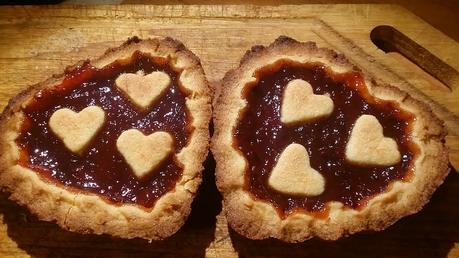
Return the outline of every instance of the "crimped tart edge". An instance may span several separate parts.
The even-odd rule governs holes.
[[[214,102],[213,118],[215,131],[212,140],[211,149],[217,164],[216,171],[217,185],[224,198],[224,207],[228,221],[232,228],[242,235],[252,239],[276,238],[288,242],[300,242],[315,236],[323,239],[332,240],[364,230],[383,230],[403,217],[417,212],[426,204],[437,187],[441,184],[448,173],[448,163],[447,150],[444,144],[445,129],[442,123],[431,111],[427,105],[413,98],[409,94],[389,85],[381,85],[351,63],[343,56],[329,49],[319,48],[312,42],[302,43],[282,35],[268,47],[255,46],[244,55],[238,68],[230,71],[224,77],[218,90],[219,95]],[[303,211],[298,210],[290,214],[283,220],[279,215],[275,207],[268,202],[257,199],[244,189],[244,179],[246,161],[242,154],[233,147],[233,131],[237,124],[240,111],[245,107],[246,103],[241,94],[246,84],[254,80],[253,71],[281,59],[288,59],[304,63],[309,62],[319,62],[328,66],[335,72],[339,73],[354,70],[363,74],[370,94],[381,99],[396,101],[401,108],[415,114],[416,118],[413,128],[413,138],[420,150],[415,162],[415,174],[409,183],[398,181],[391,184],[387,191],[372,198],[362,210],[347,209],[339,202],[327,203],[330,210],[328,219],[319,219]]]
[[[180,84],[190,92],[186,100],[186,105],[191,114],[193,130],[187,144],[177,155],[178,160],[184,165],[183,175],[176,184],[174,189],[159,198],[151,209],[129,204],[116,205],[106,201],[98,195],[87,193],[81,190],[70,189],[49,181],[30,169],[17,165],[19,157],[19,149],[15,142],[21,129],[22,117],[21,106],[32,98],[37,91],[60,84],[64,78],[65,74],[55,75],[43,82],[32,86],[12,98],[0,117],[0,155],[0,187],[10,194],[10,199],[26,207],[41,220],[54,221],[63,228],[72,231],[82,233],[107,234],[123,238],[133,238],[137,237],[152,240],[158,240],[163,239],[173,234],[183,225],[191,210],[191,204],[201,182],[203,166],[208,151],[209,141],[209,132],[208,127],[211,116],[211,92],[199,59],[180,42],[171,38],[155,38],[144,40],[133,37],[119,47],[109,49],[100,57],[90,61],[91,65],[100,68],[119,59],[131,58],[133,52],[138,50],[155,56],[172,57],[174,68],[183,69],[180,78]],[[72,70],[84,61],[66,69]]]

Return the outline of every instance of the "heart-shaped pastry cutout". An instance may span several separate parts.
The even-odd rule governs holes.
[[[145,76],[141,70],[137,74],[131,73],[125,73],[120,75],[115,81],[116,86],[130,99],[133,104],[144,110],[151,106],[153,102],[161,96],[166,90],[171,83],[171,79],[166,73],[158,71],[153,72]]]
[[[306,81],[300,79],[296,79],[289,82],[284,90],[281,108],[281,122],[288,124],[302,123],[328,116],[333,112],[334,105],[332,100],[329,96],[323,95],[316,95],[313,93],[312,86]]]
[[[293,143],[288,146],[281,154],[268,180],[268,185],[272,188],[282,193],[293,195],[310,196],[316,196],[321,194],[325,188],[325,179],[320,173],[311,167],[307,150],[300,144]]]
[[[346,160],[351,163],[363,166],[389,166],[398,163],[401,159],[401,155],[398,149],[397,143],[392,138],[384,137],[383,133],[383,129],[377,118],[371,115],[362,115],[357,120],[353,128],[347,145],[345,151]]]
[[[95,106],[89,106],[77,113],[67,108],[60,109],[54,112],[50,118],[49,122],[49,126],[51,130],[64,144],[71,152],[78,154],[82,154],[90,142],[102,127],[105,120],[105,113],[102,108]]]
[[[154,170],[173,152],[173,138],[169,133],[160,131],[146,136],[143,133],[136,129],[129,129],[121,134],[117,140],[116,145],[118,150],[123,156],[127,163],[131,168],[136,177],[140,180],[144,178]]]

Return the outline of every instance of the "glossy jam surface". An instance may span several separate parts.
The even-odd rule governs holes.
[[[248,160],[246,175],[246,188],[259,199],[271,202],[277,208],[281,215],[285,215],[297,209],[302,209],[320,215],[326,212],[326,202],[337,201],[350,208],[359,209],[373,196],[386,190],[390,182],[397,180],[407,180],[412,173],[412,162],[417,150],[409,135],[414,118],[412,114],[402,111],[395,102],[383,101],[369,95],[361,75],[356,72],[341,74],[335,74],[321,64],[302,64],[285,60],[280,60],[273,64],[259,69],[256,73],[257,82],[247,84],[243,95],[247,101],[247,106],[241,113],[241,118],[234,133],[236,146]],[[393,138],[397,143],[402,156],[402,161],[392,166],[384,167],[359,167],[346,163],[344,156],[344,150],[354,123],[363,114],[370,114],[375,116],[383,126],[384,136]],[[310,165],[322,174],[326,181],[325,190],[321,195],[313,197],[295,197],[277,192],[268,186],[267,180],[281,152],[290,144],[295,142],[304,145],[310,157]],[[314,122],[287,126],[280,122],[280,109],[283,91],[289,81],[300,78],[310,83],[315,94],[328,94],[334,102],[334,111],[330,116]]]
[[[93,67],[86,63],[67,74],[62,84],[50,90],[40,90],[24,110],[26,118],[20,136],[17,140],[18,145],[22,148],[21,165],[34,169],[44,177],[58,184],[71,187],[71,189],[94,193],[103,196],[106,200],[116,204],[130,203],[140,205],[147,208],[152,207],[157,199],[173,188],[182,174],[182,167],[172,156],[146,180],[138,181],[116,147],[116,140],[123,131],[133,128],[138,129],[147,135],[159,130],[168,132],[173,135],[175,152],[178,153],[187,143],[191,130],[187,125],[190,118],[185,105],[185,94],[180,88],[178,78],[181,72],[172,70],[168,59],[149,56],[136,51],[129,60],[117,61],[100,69]],[[48,121],[53,112],[61,108],[69,108],[78,112],[90,105],[97,105],[105,111],[106,119],[104,126],[81,156],[71,153],[49,128]],[[134,73],[142,69],[146,74],[156,71],[163,71],[171,77],[171,84],[167,91],[145,112],[141,111],[130,102],[114,84],[115,79],[122,73]]]

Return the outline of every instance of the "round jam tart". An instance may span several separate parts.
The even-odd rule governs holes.
[[[445,133],[442,122],[434,116],[426,105],[414,99],[408,94],[388,85],[380,85],[342,56],[328,49],[317,48],[313,42],[301,43],[286,37],[281,37],[268,47],[256,46],[244,56],[238,68],[227,73],[222,82],[218,99],[214,103],[214,119],[215,131],[212,142],[212,151],[217,163],[216,174],[218,187],[224,197],[224,206],[229,224],[240,234],[253,239],[276,238],[290,242],[300,242],[315,236],[331,240],[363,230],[382,230],[403,217],[418,211],[427,203],[434,190],[442,183],[448,172],[447,152],[443,142]]]
[[[175,233],[184,223],[191,209],[191,204],[201,180],[202,165],[208,152],[209,138],[208,126],[211,115],[211,101],[210,90],[199,59],[179,42],[170,38],[158,38],[147,40],[132,38],[118,48],[108,50],[102,57],[68,68],[65,73],[31,87],[12,99],[0,118],[0,186],[10,194],[11,199],[25,206],[41,220],[56,221],[62,228],[82,233],[108,234],[124,238],[162,239]]]

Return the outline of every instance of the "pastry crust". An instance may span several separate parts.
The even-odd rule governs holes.
[[[395,87],[388,85],[380,85],[344,57],[331,50],[317,47],[313,42],[301,43],[287,37],[281,36],[268,47],[256,46],[246,53],[242,59],[238,68],[230,71],[226,74],[221,84],[220,94],[214,104],[214,114],[213,118],[215,129],[211,146],[216,162],[216,179],[218,188],[224,198],[224,208],[229,223],[234,230],[251,239],[277,238],[289,242],[300,242],[316,236],[322,239],[333,240],[364,230],[383,230],[405,216],[418,212],[428,201],[435,190],[443,181],[449,171],[448,166],[447,150],[444,145],[445,130],[441,121],[433,115],[428,106]],[[351,209],[338,202],[330,202],[326,204],[329,210],[327,218],[316,217],[304,210],[297,209],[284,218],[281,217],[274,206],[266,201],[258,199],[245,189],[246,168],[248,164],[243,154],[234,147],[233,136],[241,111],[247,105],[242,93],[247,83],[255,81],[254,71],[281,59],[287,59],[303,63],[320,62],[328,66],[335,72],[358,71],[363,74],[369,93],[379,99],[396,101],[402,109],[415,114],[416,118],[412,130],[412,136],[420,151],[414,161],[414,173],[410,180],[392,182],[386,191],[370,199],[362,209]]]
[[[106,234],[124,238],[133,238],[137,237],[152,240],[158,240],[163,239],[175,233],[184,223],[191,210],[191,204],[201,180],[202,164],[207,156],[209,141],[209,132],[208,127],[211,116],[211,95],[207,81],[199,59],[181,43],[171,38],[156,38],[145,40],[132,38],[117,48],[109,49],[104,55],[94,60],[90,60],[90,64],[98,68],[103,67],[117,60],[130,58],[133,53],[138,50],[153,56],[170,57],[174,68],[182,70],[179,80],[183,88],[187,91],[186,106],[190,113],[192,129],[187,145],[175,156],[183,165],[183,173],[173,189],[158,199],[153,207],[148,209],[139,205],[129,204],[112,204],[96,194],[86,193],[81,190],[63,186],[50,181],[30,169],[17,165],[20,154],[15,140],[19,135],[23,118],[22,107],[32,98],[37,91],[60,84],[65,74],[56,75],[45,81],[29,88],[12,98],[0,117],[0,184],[1,188],[10,193],[10,199],[15,201],[25,206],[41,220],[54,221],[65,229],[81,233]],[[66,69],[72,70],[75,66]]]

